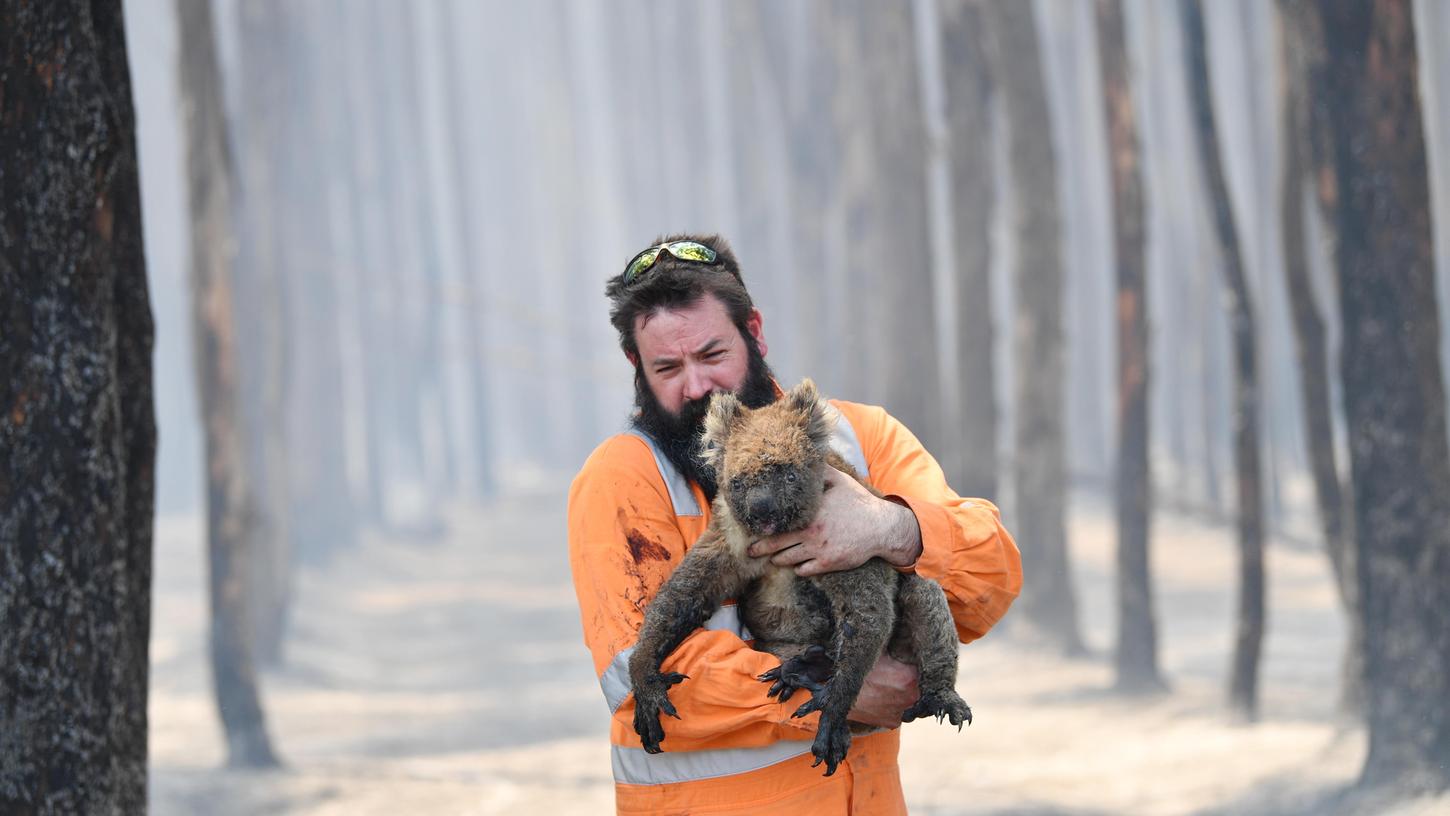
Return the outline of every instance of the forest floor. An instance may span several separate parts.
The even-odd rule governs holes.
[[[157,527],[150,712],[151,808],[154,814],[601,814],[613,812],[605,705],[583,645],[564,544],[563,497],[535,495],[450,511],[445,536],[370,535],[354,550],[299,574],[287,665],[262,677],[269,730],[286,768],[262,772],[227,771],[206,659],[205,565],[197,518],[162,518]],[[1450,814],[1450,796],[1386,802],[1343,791],[1354,781],[1365,750],[1364,732],[1334,715],[1343,627],[1323,554],[1317,550],[1274,541],[1269,548],[1269,622],[1261,678],[1261,720],[1251,725],[1233,723],[1224,704],[1237,564],[1231,530],[1169,515],[1156,520],[1153,554],[1163,667],[1173,690],[1153,698],[1124,698],[1110,694],[1114,525],[1100,502],[1078,501],[1070,523],[1076,583],[1091,658],[1067,661],[1031,648],[1005,627],[963,650],[960,687],[977,719],[963,732],[928,721],[904,727],[901,764],[912,814]]]

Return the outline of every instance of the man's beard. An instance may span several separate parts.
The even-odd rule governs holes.
[[[663,454],[683,475],[701,486],[708,500],[712,501],[717,491],[715,472],[701,458],[702,451],[701,436],[712,395],[684,403],[678,414],[669,413],[656,399],[645,378],[641,367],[637,363],[635,381],[637,414],[634,419],[635,426],[650,436]],[[773,374],[754,342],[747,338],[748,366],[745,379],[736,394],[743,404],[750,408],[758,408],[776,401],[776,393]]]

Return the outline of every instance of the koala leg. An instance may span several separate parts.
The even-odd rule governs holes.
[[[629,661],[629,672],[635,704],[634,726],[647,752],[659,754],[664,733],[660,720],[661,712],[679,718],[679,714],[669,699],[668,689],[688,677],[675,672],[661,673],[661,665],[683,640],[703,624],[717,607],[743,585],[744,567],[727,552],[705,545],[702,539],[686,556],[653,598],[646,610],[644,622]]]
[[[782,659],[781,665],[760,675],[760,681],[772,683],[766,695],[786,702],[799,689],[807,689],[814,695],[821,693],[834,670],[834,663],[825,648],[818,644],[770,643],[762,649]]]
[[[944,717],[960,729],[963,723],[971,724],[972,716],[970,709],[955,691],[958,662],[958,644],[945,593],[937,583],[914,575],[906,575],[898,588],[897,601],[900,613],[898,635],[893,644],[904,638],[913,662],[918,665],[920,697],[917,702],[902,714],[903,723],[920,717],[935,716],[940,722]]]
[[[798,709],[793,716],[803,716],[819,709],[821,716],[812,751],[817,759],[813,766],[826,762],[826,776],[832,775],[847,753],[852,738],[846,718],[859,694],[865,677],[885,649],[894,625],[895,612],[894,601],[895,574],[885,562],[873,561],[853,570],[824,575],[812,579],[828,596],[836,623],[830,654],[836,669],[823,690]]]

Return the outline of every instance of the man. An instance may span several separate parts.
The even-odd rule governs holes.
[[[629,431],[607,439],[590,456],[570,488],[568,516],[570,559],[586,637],[610,710],[612,751],[618,813],[905,814],[897,764],[900,716],[916,699],[915,668],[883,656],[869,675],[850,719],[888,729],[855,739],[845,761],[831,778],[811,766],[810,742],[818,716],[791,718],[802,699],[780,702],[767,697],[758,676],[779,663],[772,655],[751,649],[732,604],[721,608],[665,661],[663,670],[689,676],[670,693],[680,719],[665,719],[664,754],[646,754],[633,728],[627,664],[647,603],[709,522],[715,479],[698,457],[699,434],[711,394],[730,390],[751,408],[772,402],[779,393],[767,363],[762,316],[748,296],[734,255],[718,236],[672,236],[639,253],[605,288],[623,352],[634,368],[637,410]],[[852,568],[874,556],[942,583],[962,642],[978,639],[1004,614],[1022,586],[1019,553],[991,503],[956,496],[935,461],[904,426],[880,408],[832,400],[839,415],[835,445],[887,498],[880,500],[838,471],[832,471],[819,516],[806,530],[763,538],[750,552],[807,575]]]

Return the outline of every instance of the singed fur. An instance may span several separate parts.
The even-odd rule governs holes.
[[[636,703],[635,726],[647,751],[658,752],[664,735],[659,713],[678,715],[668,696],[669,687],[688,678],[659,672],[664,659],[727,598],[736,597],[756,648],[780,656],[783,664],[760,678],[772,684],[766,693],[784,700],[803,687],[813,695],[793,716],[822,711],[812,752],[830,775],[846,754],[852,737],[847,719],[866,674],[884,652],[919,668],[920,700],[903,713],[903,722],[927,715],[949,718],[954,725],[970,722],[970,710],[955,692],[957,643],[944,592],[938,584],[914,575],[903,575],[877,557],[854,569],[806,578],[745,553],[749,545],[763,536],[802,529],[814,519],[820,506],[828,464],[866,483],[830,446],[834,413],[807,379],[777,402],[752,411],[731,394],[716,395],[705,420],[705,460],[716,472],[719,489],[712,505],[712,521],[650,604],[629,667]]]

